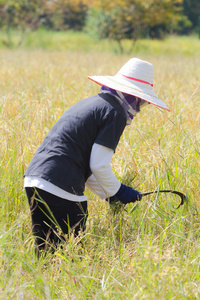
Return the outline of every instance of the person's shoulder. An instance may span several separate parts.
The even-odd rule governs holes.
[[[77,103],[77,105],[81,105],[83,108],[84,106],[87,107],[89,110],[89,107],[92,111],[92,109],[96,109],[109,108],[111,106],[109,101],[110,97],[104,96],[104,94],[100,93],[101,94],[96,94],[89,97],[85,98]]]
[[[118,114],[123,116],[124,118],[125,116],[125,112],[122,106],[119,101],[115,98],[116,97],[112,95],[107,93],[102,93],[101,95],[109,107],[110,110],[117,113]]]

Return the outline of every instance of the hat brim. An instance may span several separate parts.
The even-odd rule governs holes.
[[[117,78],[117,76],[88,76],[89,79],[96,83],[100,85],[104,85],[115,90],[131,95],[135,96],[152,104],[163,109],[170,111],[170,110],[160,98],[154,93],[152,89],[143,87],[137,85],[131,84],[126,80],[121,78]]]

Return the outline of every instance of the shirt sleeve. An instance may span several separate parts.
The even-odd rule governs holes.
[[[118,144],[120,138],[123,132],[126,125],[126,119],[125,114],[123,114],[114,109],[108,113],[105,117],[104,124],[98,134],[95,140],[95,143],[106,147],[112,149],[114,152]]]
[[[87,179],[86,183],[86,187],[91,191],[102,199],[106,199],[106,194],[105,192],[99,184],[94,175],[93,174]]]
[[[102,198],[107,198],[112,196],[116,194],[119,189],[121,185],[121,184],[117,179],[113,173],[112,170],[110,163],[114,152],[113,150],[103,146],[95,143],[92,148],[90,159],[90,168],[92,172],[93,176],[90,176],[88,181],[86,182],[86,186]]]

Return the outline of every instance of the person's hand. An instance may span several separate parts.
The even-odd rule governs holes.
[[[121,184],[119,191],[113,196],[106,199],[106,201],[109,201],[111,203],[116,200],[118,200],[122,202],[123,204],[132,203],[130,202],[140,201],[142,197],[142,195],[136,190],[135,190],[129,186],[128,186]]]

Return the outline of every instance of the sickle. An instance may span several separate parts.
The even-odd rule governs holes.
[[[159,190],[159,191],[143,192],[139,193],[143,196],[142,197],[150,194],[157,193],[172,193],[177,195],[181,197],[181,201],[177,208],[175,209],[177,209],[181,206],[183,205],[186,200],[186,195],[185,195],[182,193],[178,191],[168,190]]]

